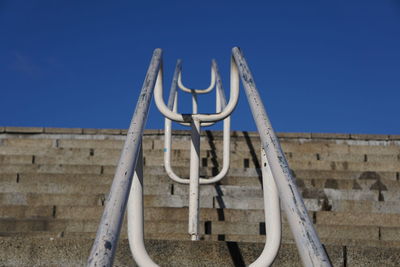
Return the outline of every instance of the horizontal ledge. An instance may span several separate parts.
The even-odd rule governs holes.
[[[42,127],[20,127],[0,126],[0,133],[21,134],[40,134],[44,133],[49,134],[84,134],[97,135],[95,134],[104,135],[127,135],[127,129],[108,129],[86,128],[64,128]],[[336,139],[359,140],[400,140],[400,135],[376,134],[359,134],[337,133],[304,133],[282,132],[277,132],[277,137],[284,139]],[[259,136],[258,132],[252,131],[243,131],[233,130],[231,133],[231,137],[257,137]],[[164,129],[148,129],[144,131],[144,136],[159,135],[164,135]],[[202,136],[207,136],[211,134],[214,137],[223,137],[223,131],[217,130],[218,131],[204,130],[202,132]],[[172,133],[177,136],[190,136],[190,130],[173,130]]]

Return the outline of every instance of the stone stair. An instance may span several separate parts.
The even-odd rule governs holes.
[[[0,266],[84,266],[97,228],[125,138],[126,130],[102,129],[73,129],[0,127],[0,248]],[[278,135],[310,215],[332,261],[335,266],[400,266],[400,136],[374,135],[282,133]],[[144,158],[145,222],[145,234],[149,252],[155,261],[163,266],[243,266],[252,262],[261,253],[265,239],[265,229],[260,171],[260,142],[257,134],[249,132],[231,132],[231,168],[227,176],[219,184],[201,186],[201,207],[200,218],[201,242],[188,242],[187,226],[188,186],[175,183],[166,176],[163,166],[163,136],[160,130],[147,130],[143,139]],[[222,133],[205,131],[201,139],[201,176],[215,175],[222,166]],[[177,130],[173,135],[172,165],[175,172],[182,177],[188,177],[190,132]],[[283,214],[283,244],[274,266],[299,266],[300,262],[290,229]],[[126,239],[126,226],[124,225],[115,266],[129,266],[133,265]]]

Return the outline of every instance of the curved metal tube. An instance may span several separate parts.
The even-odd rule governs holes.
[[[178,104],[177,103],[177,84],[179,73],[181,72],[182,66],[182,62],[179,58],[177,61],[177,63],[175,69],[174,75],[173,77],[172,84],[168,101],[167,107],[175,112],[177,112],[177,108],[173,110],[174,103]],[[210,126],[215,124],[217,122],[204,122],[200,124],[202,125],[200,126],[205,127]],[[179,124],[190,127],[190,123],[180,122],[178,122]]]
[[[210,178],[204,179],[205,178],[200,178],[200,184],[210,184],[215,183],[219,181],[223,178],[225,177],[228,172],[230,163],[230,117],[228,117],[222,122],[224,123],[223,136],[223,166],[220,172],[215,176]]]
[[[200,184],[210,184],[215,183],[219,181],[226,176],[228,172],[230,164],[230,124],[231,120],[230,115],[224,119],[223,124],[223,166],[220,172],[215,176],[210,178],[204,179],[200,179]],[[221,113],[221,110],[226,108],[226,101],[225,94],[223,89],[220,75],[219,70],[217,64],[214,59],[212,62],[212,67],[216,75],[216,111]]]
[[[195,167],[191,172],[189,212],[190,217],[189,232],[192,236],[192,240],[198,240],[199,183],[211,183],[221,179],[220,175],[225,172],[226,155],[229,155],[229,124],[230,120],[229,116],[237,104],[239,92],[239,74],[243,83],[246,94],[262,143],[262,165],[264,193],[264,204],[267,239],[263,251],[258,259],[249,266],[258,267],[272,264],[278,251],[281,237],[281,229],[278,190],[282,197],[282,204],[297,245],[304,266],[332,266],[308,215],[303,200],[297,188],[278,140],[273,130],[245,59],[240,49],[235,46],[232,50],[231,65],[231,91],[229,103],[226,103],[216,63],[213,60],[212,71],[212,84],[217,83],[216,98],[216,114],[177,114],[177,90],[176,86],[180,78],[181,66],[179,60],[177,66],[168,108],[163,101],[163,74],[161,54],[161,49],[155,50],[150,64],[120,158],[96,237],[91,250],[87,266],[112,266],[113,260],[125,209],[128,204],[128,234],[133,256],[140,266],[157,266],[147,253],[144,245],[143,224],[143,173],[141,144],[142,140],[144,125],[146,121],[152,94],[154,90],[156,105],[166,118],[166,129],[170,129],[166,137],[165,146],[170,165],[171,129],[171,120],[184,124],[190,124],[192,128],[191,159],[191,166]],[[199,179],[200,126],[202,122],[206,125],[224,119],[224,167],[220,174],[209,179]],[[186,183],[190,182],[186,179],[176,177]],[[196,92],[190,89],[191,93],[195,96]],[[193,101],[197,102],[194,96]]]
[[[164,146],[164,165],[167,173],[170,178],[176,182],[184,184],[189,184],[189,179],[184,179],[175,174],[171,167],[171,144],[172,128],[171,130],[172,122],[169,118],[165,118]],[[178,60],[175,70],[172,82],[167,108],[177,114],[177,100],[178,96],[177,91],[177,82],[181,67],[181,62],[182,61]],[[184,125],[187,123],[180,123]],[[190,122],[189,125],[190,127]]]
[[[202,127],[206,127],[214,125],[214,124],[218,122],[200,122],[201,126]],[[182,122],[176,122],[183,126],[185,126],[190,127],[190,123]]]
[[[222,112],[215,114],[180,114],[169,109],[165,104],[163,97],[162,74],[163,69],[161,67],[157,77],[157,80],[154,92],[156,105],[159,110],[164,116],[173,121],[190,123],[193,119],[198,120],[201,122],[213,122],[218,121],[224,119],[230,115],[233,111],[238,101],[239,91],[239,75],[237,66],[232,57],[231,59],[231,87],[230,98],[229,102]]]
[[[274,261],[278,253],[281,241],[281,214],[280,209],[279,196],[278,191],[267,160],[265,152],[263,148],[261,148],[262,170],[263,195],[264,201],[265,224],[266,238],[266,242],[263,250],[261,254],[256,261],[252,263],[249,267],[261,267],[270,266]]]
[[[225,177],[229,169],[230,159],[230,116],[224,120],[223,143],[223,167],[221,171],[215,176],[210,178],[200,178],[199,181],[200,184],[209,184],[214,183],[220,181],[224,177]],[[164,143],[164,165],[167,173],[170,178],[176,182],[183,184],[189,184],[189,179],[181,178],[177,175],[176,175],[171,166],[171,139],[172,135],[171,130],[171,120],[165,118],[165,132],[164,134],[165,138]]]
[[[158,109],[163,115],[171,120],[178,122],[189,122],[190,124],[191,118],[192,117],[188,116],[184,116],[181,114],[174,112],[166,106],[163,97],[163,70],[162,66],[161,66],[157,76],[156,85],[155,84],[154,94],[155,102]]]
[[[214,87],[215,85],[215,74],[213,69],[211,66],[211,81],[209,87],[205,89],[191,89],[184,86],[181,79],[182,79],[182,69],[179,73],[178,78],[178,87],[182,90],[189,93],[202,94],[210,92]]]
[[[138,161],[136,166],[131,188],[128,201],[127,208],[127,221],[128,239],[131,252],[135,261],[139,266],[154,267],[158,267],[158,265],[152,261],[145,248],[144,237],[144,232],[143,195],[143,154],[142,149],[140,149]]]
[[[169,95],[167,107],[171,110],[173,109],[174,103],[177,104],[177,98],[176,100],[177,94],[177,84],[179,73],[181,72],[182,66],[182,61],[179,59],[178,58],[176,65],[172,82],[170,91],[170,95]],[[174,110],[175,112],[177,111],[175,110]]]
[[[212,114],[199,114],[193,115],[195,118],[205,122],[218,121],[224,119],[230,115],[232,113],[236,106],[238,101],[239,93],[239,75],[238,68],[235,61],[234,60],[232,56],[231,58],[231,62],[230,85],[230,98],[228,103],[225,107],[220,113]]]
[[[210,178],[200,178],[199,181],[200,184],[209,184],[214,183],[220,181],[224,177],[225,177],[229,169],[230,159],[230,117],[224,118],[223,135],[223,167],[221,171],[215,176]],[[171,126],[172,122],[167,118],[165,119],[164,148],[164,165],[167,173],[170,178],[176,182],[183,184],[190,184],[189,179],[179,177],[173,170],[171,166],[171,143],[172,133]],[[217,78],[216,95],[216,111],[219,112],[226,107],[226,101],[225,94],[222,87],[222,84],[218,68],[214,59],[212,62],[212,67]],[[177,91],[176,89],[177,85],[176,83],[178,74],[180,70],[181,63],[182,62],[178,61],[175,71],[171,87],[168,103],[168,108],[173,110],[173,112],[177,113]]]

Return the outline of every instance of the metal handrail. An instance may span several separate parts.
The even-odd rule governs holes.
[[[189,220],[188,231],[192,240],[199,240],[199,185],[212,183],[218,181],[224,177],[228,170],[226,167],[229,161],[229,144],[225,144],[230,137],[230,128],[224,127],[224,138],[225,136],[224,150],[225,166],[219,175],[210,179],[204,179],[199,177],[200,148],[200,131],[202,122],[214,122],[228,118],[235,108],[238,101],[239,91],[239,77],[237,67],[234,66],[232,60],[231,71],[231,93],[229,102],[227,105],[222,92],[222,85],[219,82],[216,94],[217,101],[216,106],[218,113],[212,114],[199,114],[197,104],[197,94],[195,89],[189,89],[180,85],[179,82],[181,70],[181,66],[178,62],[173,81],[175,81],[178,74],[178,87],[185,91],[190,91],[192,95],[192,114],[179,114],[177,111],[177,106],[174,101],[177,96],[176,86],[173,82],[169,99],[169,107],[165,105],[162,95],[163,93],[162,87],[155,87],[155,99],[156,105],[160,112],[166,117],[165,144],[165,158],[164,158],[166,170],[171,179],[180,183],[189,184]],[[180,122],[189,122],[191,129],[190,160],[190,176],[189,180],[178,177],[172,170],[170,163],[171,139],[171,122],[167,120],[174,120]],[[214,61],[211,68],[212,76],[211,86],[215,86],[215,77],[218,70]],[[201,94],[210,91],[210,87],[205,90],[200,90]],[[230,126],[225,121],[224,126]],[[162,79],[162,68],[160,68],[161,77]]]
[[[211,184],[219,181],[226,176],[229,169],[230,157],[230,115],[223,120],[223,166],[220,172],[215,176],[208,178],[199,178],[199,184]],[[183,184],[189,184],[190,180],[178,176],[173,170],[171,164],[171,141],[172,137],[171,124],[172,124],[171,119],[165,118],[164,147],[164,163],[165,169],[169,177],[176,182]],[[222,85],[221,79],[217,64],[214,59],[212,62],[212,72],[216,77],[216,112],[218,113],[225,108],[227,104],[224,91]],[[181,62],[179,59],[176,66],[172,83],[167,107],[174,112],[177,113],[177,77],[179,77],[181,69]],[[210,125],[205,125],[201,124],[201,126],[208,126]],[[216,122],[212,122],[213,125]],[[190,127],[189,125],[183,124]]]
[[[238,101],[239,91],[239,78],[237,66],[235,64],[231,64],[231,90],[230,97],[229,101],[224,110],[218,113],[214,114],[182,114],[175,112],[167,107],[164,102],[163,97],[163,92],[162,87],[156,87],[154,92],[155,98],[155,102],[159,110],[164,116],[173,121],[180,122],[185,122],[190,123],[194,120],[204,122],[213,122],[218,121],[224,119],[230,115],[233,111],[236,106]],[[162,68],[160,68],[161,76],[162,78]]]
[[[182,71],[179,72],[177,83],[179,88],[184,91],[190,93],[202,94],[210,92],[214,87],[215,85],[215,73],[213,69],[213,67],[211,67],[211,81],[209,87],[205,89],[190,89],[183,85],[182,80]]]
[[[134,172],[139,156],[139,151],[143,134],[144,126],[146,122],[151,99],[156,82],[156,77],[159,77],[162,57],[162,49],[155,49],[142,88],[136,107],[127,135],[111,188],[106,203],[96,237],[94,242],[88,259],[87,266],[111,266],[113,262],[121,227],[132,182]]]
[[[262,157],[262,179],[264,191],[264,200],[266,241],[263,251],[259,257],[249,266],[256,267],[268,266],[272,264],[279,250],[281,238],[281,229],[279,197],[275,182],[267,161],[265,152],[262,148],[261,159]],[[176,182],[192,185],[192,180],[179,178],[172,170],[170,161],[171,151],[171,120],[165,118],[165,133],[164,164],[168,175]],[[229,158],[230,116],[224,120],[224,168],[218,175],[210,179],[199,179],[199,184],[204,184],[201,180],[207,181],[209,183],[216,182],[223,178],[228,170],[229,166]],[[217,79],[216,102],[216,111],[219,112],[226,106],[226,102],[218,67],[214,59],[211,65]],[[178,61],[174,76],[169,98],[168,106],[173,112],[177,113],[177,107],[176,103],[177,97],[177,93],[175,79],[176,76],[180,77],[181,63],[182,62]],[[189,231],[197,226],[191,227],[191,223],[196,222],[197,218],[192,218],[189,211]],[[197,111],[197,98],[193,103],[193,112]],[[237,64],[233,59],[230,64]],[[194,99],[196,95],[192,92]],[[192,203],[192,197],[189,202]],[[196,164],[195,168],[199,168]],[[197,150],[197,157],[199,152]],[[191,162],[191,168],[193,167]]]
[[[162,96],[163,73],[161,49],[155,49],[130,126],[98,230],[88,261],[87,266],[111,266],[113,261],[126,206],[129,198],[129,206],[133,213],[128,212],[128,224],[134,226],[127,232],[133,256],[138,264],[144,266],[158,266],[151,259],[145,250],[143,234],[143,179],[141,150],[143,131],[147,116],[152,95],[154,91],[156,105],[166,117],[179,123],[189,124],[192,128],[191,159],[191,165],[198,167],[199,154],[194,151],[199,147],[201,122],[210,123],[227,118],[236,106],[239,93],[239,76],[242,81],[244,88],[262,143],[262,171],[264,194],[264,204],[267,238],[263,252],[260,256],[251,266],[256,267],[270,265],[276,257],[281,237],[279,199],[277,193],[278,191],[304,266],[332,266],[308,215],[305,205],[297,188],[278,140],[273,130],[245,59],[239,48],[235,47],[232,51],[231,64],[231,90],[229,104],[223,105],[224,96],[217,67],[213,61],[212,69],[217,87],[217,114],[177,114],[177,106],[176,87],[172,102],[166,106]],[[199,174],[198,170],[191,174],[191,179],[197,178],[196,182],[190,184],[190,194],[199,199]],[[192,202],[189,206],[189,217],[198,219],[198,203]],[[189,231],[192,235],[192,240],[197,240],[197,224],[193,221],[189,221]],[[179,75],[181,66],[178,60],[176,75]],[[179,76],[174,76],[175,87]]]
[[[252,75],[245,59],[241,51],[238,47],[233,47],[232,52],[236,65],[238,66],[239,72],[244,88],[260,137],[261,141],[271,168],[272,174],[277,185],[283,206],[286,215],[304,266],[332,266],[309,217],[304,203],[289,169],[287,161],[267,115],[264,106],[257,89]]]

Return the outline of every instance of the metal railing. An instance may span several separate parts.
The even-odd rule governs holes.
[[[145,79],[127,135],[111,188],[109,193],[98,229],[96,237],[92,247],[88,261],[87,266],[112,266],[126,207],[135,169],[139,158],[139,154],[144,127],[147,119],[150,102],[152,97],[155,84],[160,82],[160,79],[156,79],[161,75],[159,71],[162,59],[162,49],[156,49],[153,54]]]
[[[309,218],[304,203],[292,177],[278,140],[273,130],[245,59],[239,48],[232,48],[230,83],[230,98],[227,104],[216,62],[212,61],[210,86],[205,89],[189,89],[182,84],[182,61],[177,62],[167,106],[163,99],[163,74],[161,50],[155,49],[128,133],[110,192],[88,262],[88,266],[111,266],[113,261],[126,205],[128,201],[128,234],[131,251],[138,266],[159,266],[151,260],[144,246],[143,225],[143,170],[141,142],[150,102],[154,88],[155,101],[158,108],[165,117],[165,139],[164,162],[167,173],[174,181],[189,185],[189,233],[192,240],[198,240],[199,192],[199,185],[217,182],[225,176],[229,167],[230,116],[238,101],[240,79],[242,81],[247,98],[260,135],[262,145],[261,152],[266,235],[266,242],[262,254],[251,266],[269,266],[274,260],[280,247],[281,231],[279,196],[297,245],[304,266],[332,266]],[[224,122],[223,147],[223,167],[219,174],[210,178],[199,178],[200,132],[201,126],[209,126],[220,120]],[[191,142],[190,179],[185,179],[178,176],[173,172],[171,165],[171,120],[192,128]],[[216,114],[198,114],[197,95],[210,92],[216,86]],[[177,112],[178,88],[192,94],[192,114],[181,114]]]
[[[217,116],[214,120],[209,122],[194,118],[198,115],[206,116],[212,114],[198,114],[198,94],[204,94],[210,92],[216,85],[216,114],[224,112],[227,107],[224,91],[223,92],[220,76],[216,62],[213,59],[211,69],[211,81],[210,86],[206,89],[189,89],[182,84],[181,77],[182,69],[180,60],[177,64],[171,89],[167,108],[178,116],[182,114],[177,113],[177,98],[178,94],[177,87],[179,87],[182,91],[191,93],[192,97],[192,114],[186,114],[192,118],[192,124],[188,124],[182,121],[177,122],[191,127],[190,178],[186,179],[181,178],[174,173],[171,166],[171,121],[163,108],[165,104],[157,100],[162,99],[162,90],[157,88],[155,92],[156,98],[156,104],[162,114],[166,116],[165,123],[165,132],[164,163],[166,171],[169,177],[176,182],[190,185],[189,200],[189,224],[188,229],[192,240],[199,240],[199,189],[199,184],[209,184],[217,182],[225,176],[229,169],[230,139],[230,112],[224,120],[223,139],[224,144],[223,155],[223,169],[215,176],[207,179],[199,177],[200,159],[200,138],[201,126],[209,126],[220,120]],[[230,99],[230,103],[234,103],[233,108],[235,108],[238,98],[238,94],[239,88],[237,83],[231,89],[231,95],[235,99]],[[216,76],[218,83],[215,82]],[[234,75],[238,75],[237,71]]]

